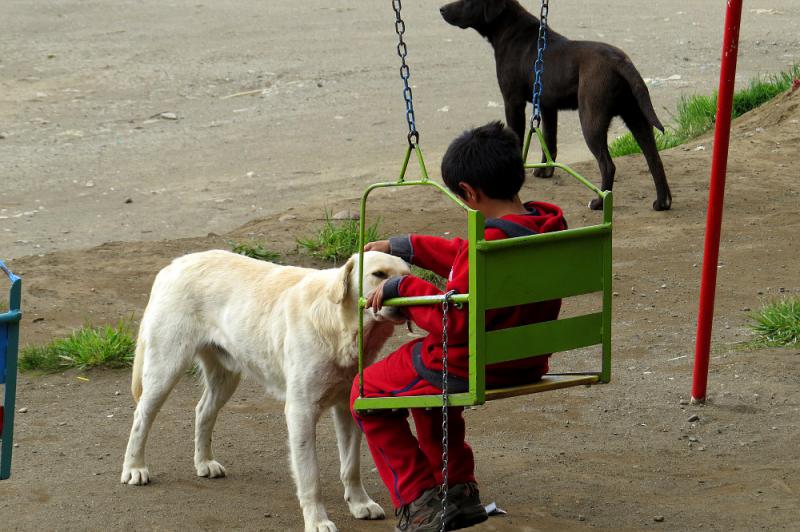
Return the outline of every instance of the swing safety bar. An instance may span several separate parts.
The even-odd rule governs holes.
[[[21,279],[10,271],[2,261],[0,261],[0,274],[4,274],[10,281],[9,310],[0,314],[0,383],[5,385],[3,404],[0,408],[0,480],[4,480],[10,477],[13,446],[13,434],[15,407],[19,329],[19,324],[21,317]]]
[[[553,167],[562,169],[603,200],[603,222],[597,225],[529,236],[490,241],[484,240],[484,219],[481,213],[468,207],[448,189],[429,179],[419,145],[411,145],[407,148],[398,181],[372,184],[361,197],[359,248],[359,271],[363,271],[367,198],[372,191],[379,188],[411,186],[434,186],[467,212],[468,226],[469,293],[450,296],[451,303],[468,305],[469,316],[469,385],[467,393],[449,393],[448,406],[469,406],[482,404],[486,401],[576,386],[609,382],[611,367],[611,305],[612,295],[611,250],[613,199],[611,191],[602,191],[565,165],[552,161],[539,129],[536,133],[545,153],[546,163],[525,164],[526,168]],[[597,345],[603,346],[600,371],[590,372],[548,374],[535,383],[500,389],[485,389],[486,365]],[[602,291],[602,311],[584,315],[498,330],[486,330],[485,314],[487,310],[593,293]],[[359,324],[358,339],[360,396],[353,407],[359,411],[443,406],[442,395],[365,398],[363,392],[363,314],[366,301],[363,291],[363,277],[359,276]],[[444,295],[396,298],[383,302],[388,306],[433,305],[443,303]],[[422,178],[416,181],[406,181],[405,176],[412,152],[416,153]],[[534,131],[530,130],[526,141],[525,154]]]

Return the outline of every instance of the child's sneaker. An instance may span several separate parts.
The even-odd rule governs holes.
[[[448,489],[448,496],[445,526],[447,530],[455,530],[469,527],[480,523],[488,519],[488,515],[484,507],[479,498],[479,491],[476,483],[471,482],[454,485]]]
[[[398,509],[396,513],[398,521],[394,532],[434,532],[439,531],[441,526],[442,504],[438,487],[434,487],[424,492],[413,502]]]

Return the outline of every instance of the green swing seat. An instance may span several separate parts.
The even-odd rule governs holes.
[[[469,315],[469,388],[467,392],[449,394],[449,406],[469,406],[482,404],[486,401],[576,386],[610,382],[611,365],[612,255],[612,192],[601,190],[565,165],[552,161],[543,141],[541,133],[537,128],[536,133],[545,152],[546,162],[524,165],[528,168],[554,167],[562,169],[603,200],[602,222],[596,225],[543,234],[490,241],[484,240],[484,219],[480,212],[468,208],[447,189],[429,180],[418,144],[409,145],[398,181],[371,185],[362,195],[360,244],[363,250],[367,196],[377,188],[409,186],[434,186],[467,211],[470,274],[469,293],[451,296],[452,303],[467,304]],[[551,374],[532,384],[498,389],[487,389],[485,383],[486,365],[581,348],[602,344],[602,354],[597,371]],[[493,331],[486,330],[485,315],[487,310],[589,294],[602,292],[602,307],[599,312]],[[361,395],[353,406],[359,411],[443,406],[442,395],[366,398]],[[443,303],[444,295],[390,299],[384,304],[399,306]],[[416,153],[422,176],[420,181],[405,181],[404,176],[412,151]],[[359,337],[359,373],[363,383],[362,347],[364,294],[362,284],[359,289],[361,311]],[[529,132],[525,147],[525,155],[533,133]],[[359,259],[363,267],[363,251]]]
[[[11,284],[9,303],[9,310],[0,314],[0,384],[5,387],[3,402],[0,406],[0,480],[4,480],[10,477],[13,445],[13,431],[15,407],[19,322],[21,318],[20,304],[21,300],[21,279],[14,275],[0,260],[0,272],[8,278]]]

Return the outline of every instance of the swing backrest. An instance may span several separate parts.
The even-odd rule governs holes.
[[[475,364],[470,389],[475,390],[476,402],[482,403],[486,398],[484,366],[493,364],[602,344],[603,356],[596,372],[594,381],[607,382],[610,377],[611,270],[611,223],[536,235],[490,241],[483,240],[483,220],[479,213],[470,213],[470,231],[481,237],[470,239],[470,290],[471,350]],[[599,292],[603,295],[602,311],[544,322],[492,331],[486,331],[485,316],[488,310],[571,297]],[[609,194],[606,201],[610,221],[611,198]]]

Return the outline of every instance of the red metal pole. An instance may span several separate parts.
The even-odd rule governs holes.
[[[696,348],[692,390],[692,400],[698,402],[705,401],[706,396],[717,271],[725,184],[730,134],[732,105],[738,50],[739,33],[743,0],[728,0],[726,13],[716,117],[716,124],[714,137],[704,251],[696,343]]]

